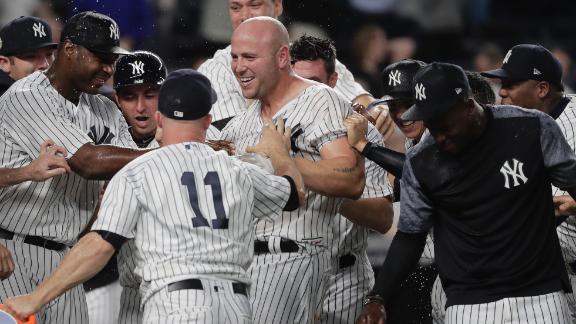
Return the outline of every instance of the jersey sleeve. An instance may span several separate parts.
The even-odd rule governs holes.
[[[365,174],[366,184],[361,198],[374,198],[392,196],[393,190],[388,180],[387,173],[384,169],[374,162],[368,159],[365,159]],[[367,137],[369,141],[379,146],[385,146],[381,135],[373,125],[369,125]]]
[[[254,197],[254,202],[253,215],[255,218],[268,220],[270,221],[281,214],[289,199],[291,191],[291,186],[287,179],[283,177],[272,175],[260,168],[251,164],[240,162],[251,178],[252,182]]]
[[[65,116],[64,109],[57,101],[53,99],[53,95],[43,90],[36,90],[32,91],[11,92],[5,99],[6,104],[3,110],[2,127],[9,137],[13,138],[14,142],[18,143],[27,154],[34,159],[38,158],[40,145],[47,139],[52,139],[56,144],[64,147],[68,153],[68,158],[74,155],[79,148],[85,144],[93,142],[91,138],[83,131],[71,122],[69,118]]]
[[[141,214],[134,183],[128,179],[126,172],[121,171],[113,177],[106,189],[97,218],[92,227],[92,230],[101,230],[115,233],[127,238],[132,238],[134,237],[138,216]]]
[[[138,149],[137,143],[135,143],[129,130],[129,127],[127,123],[122,114],[117,114],[119,115],[117,123],[118,123],[118,136],[113,138],[111,142],[112,145],[129,148]]]
[[[350,105],[343,97],[330,89],[326,88],[318,92],[318,98],[313,98],[309,102],[301,103],[306,106],[304,109],[310,109],[310,106],[318,106],[319,113],[315,118],[311,129],[303,134],[309,142],[320,151],[324,145],[339,138],[346,136],[346,129],[343,123],[344,118],[352,112]]]
[[[206,133],[206,139],[211,140],[220,140],[221,136],[221,132],[215,127],[211,125],[210,125]]]
[[[576,155],[566,140],[558,124],[549,116],[545,114],[539,114],[540,126],[541,126],[540,139],[544,164],[548,171],[552,184],[561,189],[564,190],[576,187]]]
[[[242,93],[237,80],[233,74],[229,65],[231,59],[225,58],[223,54],[203,63],[197,70],[205,75],[211,82],[211,84],[217,95],[217,100],[212,107],[211,113],[213,117],[213,121],[217,121],[234,116],[246,110],[248,105]]]
[[[337,91],[350,101],[361,95],[365,95],[369,94],[359,83],[355,82],[354,78],[352,74],[340,61],[336,60],[336,64],[335,69],[338,74],[338,79],[335,88],[336,92]]]
[[[433,207],[431,201],[424,193],[420,184],[415,176],[409,157],[405,163],[401,180],[400,179],[401,196],[401,207],[398,225],[398,230],[407,233],[427,233],[432,226],[433,220]]]

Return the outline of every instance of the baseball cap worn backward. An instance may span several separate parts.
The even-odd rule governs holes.
[[[413,100],[413,92],[412,81],[415,74],[421,68],[426,65],[424,62],[416,60],[407,59],[391,64],[384,68],[381,74],[381,79],[383,83],[383,95],[381,99],[387,101],[400,99]]]
[[[546,81],[558,86],[562,86],[562,69],[559,61],[550,51],[540,45],[526,44],[521,44],[513,47],[508,51],[503,61],[501,68],[493,70],[481,72],[482,76],[490,78],[507,79],[519,81],[530,80]]]
[[[129,54],[130,52],[124,49],[119,46],[120,32],[117,24],[113,19],[105,15],[90,11],[77,14],[70,18],[66,23],[63,28],[61,36],[61,43],[67,38],[73,43],[84,47],[94,52],[118,54]]]
[[[114,81],[113,86],[115,90],[123,87],[142,84],[155,85],[161,85],[165,80],[167,76],[167,69],[161,58],[156,54],[146,51],[135,51],[137,52],[122,56],[117,61],[114,76]]]
[[[53,42],[51,29],[47,22],[37,17],[23,16],[11,21],[0,29],[0,55],[7,56],[12,56],[28,52],[45,47],[56,48],[57,44]]]
[[[434,62],[420,69],[414,77],[413,82],[415,104],[400,117],[405,121],[424,120],[432,120],[443,116],[451,108],[462,102],[470,96],[470,86],[464,70],[459,66],[447,63]]]
[[[209,79],[201,73],[191,69],[181,69],[169,73],[166,79],[160,88],[158,110],[165,116],[172,119],[183,120],[195,120],[206,116],[210,111],[213,104],[217,101],[217,96],[211,85]]]

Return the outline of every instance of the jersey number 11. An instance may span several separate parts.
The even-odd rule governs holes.
[[[218,173],[214,171],[207,172],[204,178],[204,184],[212,187],[212,196],[216,215],[216,219],[211,220],[213,230],[214,229],[228,229],[228,220],[223,204],[221,186]],[[186,186],[188,191],[191,206],[196,216],[192,218],[193,226],[198,227],[209,226],[208,220],[204,216],[199,208],[198,195],[194,172],[185,172],[182,174],[181,181],[182,185]]]

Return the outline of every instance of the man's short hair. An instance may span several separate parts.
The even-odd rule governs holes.
[[[293,64],[299,61],[313,61],[321,58],[325,63],[327,75],[330,75],[335,72],[336,49],[333,42],[328,39],[323,39],[307,35],[303,35],[292,44],[290,48],[291,59]]]
[[[466,75],[468,79],[472,93],[473,98],[480,104],[487,104],[494,105],[496,100],[495,94],[489,82],[480,75],[480,73],[468,71],[465,71]]]

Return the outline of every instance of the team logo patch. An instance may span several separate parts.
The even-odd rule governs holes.
[[[462,92],[462,88],[456,88],[455,90],[456,94],[460,94]]]
[[[33,28],[34,36],[39,38],[46,37],[45,28],[43,24],[39,22],[33,24]]]
[[[135,61],[128,64],[132,67],[132,72],[133,76],[138,76],[143,74],[144,72],[144,62],[140,61]]]
[[[508,61],[512,53],[512,50],[509,50],[503,60],[503,64],[508,63]]]
[[[503,165],[500,170],[500,171],[504,177],[505,181],[504,187],[510,190],[510,178],[514,182],[512,187],[516,187],[527,182],[528,178],[524,175],[523,168],[524,164],[516,159],[512,159],[512,161],[505,161]]]
[[[401,84],[401,78],[400,80],[401,74],[401,72],[397,70],[396,70],[389,72],[389,82],[388,84],[392,86],[396,86]]]
[[[420,101],[426,99],[425,90],[426,90],[422,83],[417,83],[415,87],[416,95],[416,99]]]
[[[110,30],[110,36],[108,36],[112,39],[117,40],[119,39],[119,32],[118,28],[116,24],[111,24],[109,28]]]

